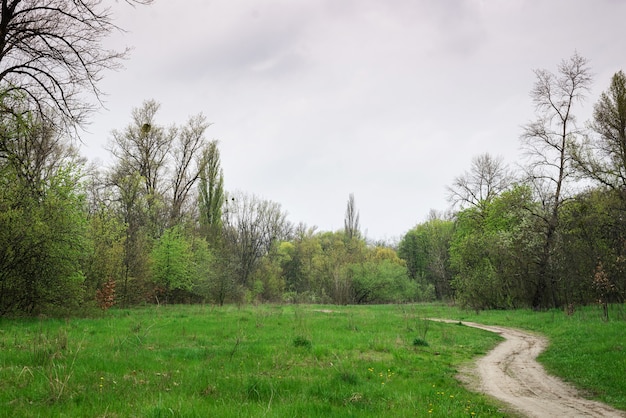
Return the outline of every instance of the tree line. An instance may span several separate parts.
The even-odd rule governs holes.
[[[594,107],[593,119],[585,126],[577,124],[574,111],[592,83],[588,62],[577,54],[561,62],[556,73],[538,69],[531,95],[537,110],[537,119],[525,125],[521,136],[526,158],[515,170],[487,153],[473,158],[471,169],[460,175],[448,189],[452,207],[446,216],[436,214],[407,232],[397,245],[371,242],[362,234],[354,195],[348,195],[343,230],[327,231],[289,221],[280,204],[246,192],[226,190],[218,142],[206,138],[210,125],[201,113],[173,126],[163,126],[158,119],[159,103],[148,99],[132,111],[127,126],[113,130],[108,148],[112,163],[103,169],[88,164],[77,151],[76,140],[101,94],[97,86],[103,71],[116,68],[127,53],[102,49],[101,40],[116,28],[104,1],[44,0],[2,0],[0,24],[0,315],[70,314],[150,303],[212,303],[311,302],[349,304],[449,300],[478,309],[529,307],[539,309],[595,303],[623,302],[626,289],[624,231],[626,160],[626,78],[620,70]]]
[[[522,161],[515,170],[487,153],[474,157],[470,170],[457,177],[448,189],[455,211],[446,219],[433,219],[410,230],[400,242],[399,253],[406,261],[411,276],[423,278],[437,288],[437,295],[476,309],[502,309],[522,307],[572,309],[578,304],[600,303],[606,315],[608,303],[623,302],[626,294],[626,225],[624,218],[626,207],[626,77],[622,70],[613,75],[608,88],[594,105],[592,120],[584,124],[576,123],[575,110],[590,88],[592,79],[587,60],[576,54],[561,62],[556,73],[538,69],[531,95],[536,108],[536,119],[524,125],[521,140],[524,152]]]

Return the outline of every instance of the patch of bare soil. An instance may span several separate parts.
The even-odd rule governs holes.
[[[517,412],[529,417],[626,417],[625,413],[598,402],[582,398],[576,389],[553,376],[548,375],[542,366],[536,361],[536,357],[547,347],[548,341],[543,337],[511,328],[496,326],[490,326],[469,322],[463,322],[464,325],[486,330],[500,334],[505,340],[486,355],[478,360],[474,368],[463,373],[462,380],[478,387],[471,387],[502,401]]]

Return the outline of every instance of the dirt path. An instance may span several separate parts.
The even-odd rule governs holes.
[[[470,376],[478,378],[480,391],[501,400],[523,415],[530,417],[626,417],[625,413],[598,402],[585,399],[573,388],[555,377],[548,375],[542,366],[536,361],[536,357],[547,347],[547,340],[540,336],[505,327],[483,325],[470,322],[462,322],[466,325],[500,334],[505,340],[477,362],[474,370],[470,372]]]

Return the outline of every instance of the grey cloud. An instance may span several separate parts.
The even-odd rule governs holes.
[[[341,225],[347,194],[354,191],[365,228],[375,237],[398,235],[426,217],[430,209],[446,210],[445,186],[468,167],[472,156],[486,151],[514,161],[518,156],[519,126],[532,117],[533,108],[528,93],[533,84],[532,68],[553,68],[576,49],[591,60],[592,69],[598,74],[593,94],[606,89],[611,75],[624,67],[625,40],[622,31],[626,2],[574,0],[294,0],[185,0],[186,10],[164,0],[132,12],[119,23],[130,32],[117,41],[136,46],[125,71],[105,78],[111,113],[94,121],[93,131],[123,127],[128,121],[130,107],[152,96],[161,102],[164,122],[177,122],[202,110],[213,123],[208,135],[220,139],[227,188],[255,193],[280,202],[293,219],[328,229]],[[592,94],[579,115],[581,122],[596,97]]]

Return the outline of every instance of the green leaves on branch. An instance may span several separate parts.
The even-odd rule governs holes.
[[[82,300],[81,294],[84,277],[81,268],[86,248],[86,216],[84,195],[77,189],[78,171],[72,166],[64,167],[49,175],[41,193],[32,193],[32,189],[19,180],[12,166],[0,165],[0,315],[20,312],[33,313],[45,311],[51,307],[55,310],[61,309],[66,312],[77,306]]]

